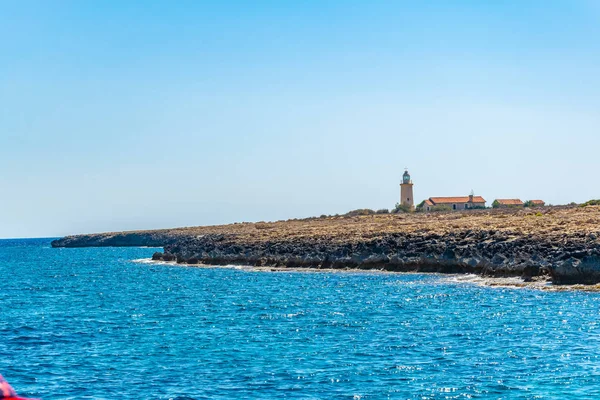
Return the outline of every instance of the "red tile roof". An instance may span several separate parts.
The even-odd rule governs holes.
[[[428,199],[426,200],[425,201],[425,205],[432,206],[435,204],[433,203]]]
[[[496,199],[496,203],[497,202],[501,205],[523,205],[524,203],[519,199]]]
[[[430,197],[429,200],[436,204],[446,204],[465,203],[469,203],[470,197],[468,196],[463,196],[461,197]],[[483,197],[479,196],[473,196],[473,200],[472,203],[484,203],[487,201]]]
[[[531,203],[534,205],[543,205],[546,203],[542,200],[531,200]]]

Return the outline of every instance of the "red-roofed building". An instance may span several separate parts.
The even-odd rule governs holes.
[[[536,207],[539,206],[545,206],[545,202],[541,200],[530,200],[531,205]]]
[[[497,208],[514,207],[520,207],[524,206],[524,203],[519,199],[496,199],[493,204],[493,207]]]
[[[431,197],[424,202],[423,207],[423,211],[431,211],[435,209],[435,207],[442,206],[447,206],[454,210],[461,210],[485,207],[486,200],[480,196],[469,195],[471,196],[447,197]]]

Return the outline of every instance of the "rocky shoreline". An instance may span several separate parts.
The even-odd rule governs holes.
[[[53,242],[52,247],[121,246],[150,246],[163,247],[165,251],[154,254],[153,259],[188,264],[227,265],[244,265],[260,267],[379,270],[402,272],[423,272],[476,274],[486,277],[522,277],[525,281],[547,277],[556,285],[579,284],[591,285],[600,283],[600,206],[584,207],[551,207],[540,209],[498,210],[477,210],[461,212],[426,214],[394,214],[315,218],[274,222],[246,223],[207,227],[185,228],[166,230],[111,233],[67,237]]]

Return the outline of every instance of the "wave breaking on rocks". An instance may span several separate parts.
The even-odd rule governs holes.
[[[411,272],[457,274],[473,274],[484,277],[506,278],[519,277],[525,284],[546,276],[554,285],[577,284],[594,285],[600,282],[600,206],[583,207],[549,207],[541,209],[501,210],[474,210],[458,212],[423,214],[399,214],[314,218],[273,222],[248,223],[167,230],[109,233],[66,237],[53,242],[53,247],[114,246],[161,246],[165,251],[155,253],[153,259],[159,261],[173,261],[184,264],[229,265],[246,265],[255,267],[378,270],[397,272]]]

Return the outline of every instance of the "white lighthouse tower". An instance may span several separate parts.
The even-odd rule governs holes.
[[[410,210],[414,210],[413,184],[409,173],[406,168],[402,178],[402,182],[400,185],[401,188],[400,193],[401,197],[399,203],[410,208]]]

